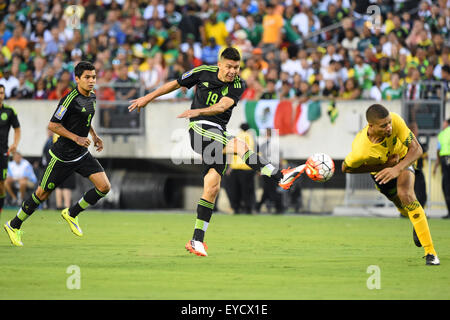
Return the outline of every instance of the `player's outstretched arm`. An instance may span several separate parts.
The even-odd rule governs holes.
[[[179,88],[180,88],[180,86],[177,80],[173,80],[173,81],[168,82],[154,91],[144,96],[137,99],[131,101],[131,105],[128,108],[129,112],[131,112],[136,109],[139,113],[141,108],[143,108],[149,103],[158,97],[164,95],[173,91]]]
[[[341,168],[342,172],[347,173],[353,174],[360,173],[364,173],[377,172],[382,170],[386,168],[390,168],[398,164],[399,162],[399,155],[395,154],[389,156],[387,162],[383,164],[374,165],[370,165],[364,164],[358,167],[348,167],[344,160]]]

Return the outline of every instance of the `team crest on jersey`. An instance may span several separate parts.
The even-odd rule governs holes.
[[[60,121],[66,112],[67,110],[67,107],[62,105],[61,104],[55,114],[55,118],[59,119]]]
[[[8,119],[8,115],[6,113],[2,113],[1,116],[1,120],[6,121]]]
[[[182,76],[182,80],[183,80],[188,77],[192,75],[193,71],[194,70],[189,70],[191,71],[185,72]]]

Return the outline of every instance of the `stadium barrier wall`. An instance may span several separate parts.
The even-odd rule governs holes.
[[[154,103],[149,107],[145,109],[145,134],[140,136],[134,135],[102,135],[105,147],[101,153],[96,152],[91,145],[90,150],[94,156],[101,158],[182,159],[190,159],[197,156],[190,148],[189,140],[187,132],[188,120],[184,119],[176,119],[177,115],[190,107],[190,101],[177,102],[160,100]],[[364,115],[366,108],[374,102],[359,100],[355,101],[337,102],[336,106],[339,114],[333,125],[330,120],[326,110],[327,102],[322,102],[321,109],[321,117],[317,120],[312,122],[309,130],[304,136],[293,134],[280,137],[280,149],[284,158],[294,160],[305,159],[315,152],[326,152],[334,159],[343,159],[351,149],[351,143],[356,132],[360,130],[366,123]],[[58,101],[14,100],[5,101],[14,107],[17,112],[22,128],[22,137],[19,148],[25,156],[40,157],[46,140],[46,128],[51,117],[57,106]],[[227,128],[230,133],[237,133],[241,123],[245,121],[244,106],[242,102],[233,110],[233,115]],[[401,101],[386,101],[382,103],[391,111],[401,114]],[[436,137],[432,137],[430,141],[430,151],[436,150]],[[450,106],[446,106],[448,116],[450,113]],[[98,119],[96,115],[94,123],[98,125]],[[12,130],[9,137],[12,142]]]

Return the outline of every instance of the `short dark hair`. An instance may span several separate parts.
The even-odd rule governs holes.
[[[5,92],[5,86],[2,84],[0,84],[0,88],[3,88]]]
[[[374,122],[374,121],[386,118],[389,114],[389,110],[380,104],[373,104],[367,109],[366,114],[366,120],[370,123]]]
[[[442,71],[444,71],[448,73],[450,73],[450,65],[445,65],[442,67]]]
[[[76,77],[80,78],[85,70],[95,70],[95,67],[91,62],[87,61],[82,61],[78,63],[75,68],[74,73]]]
[[[232,47],[227,47],[221,54],[221,58],[222,58],[235,61],[239,61],[242,59],[238,50]]]

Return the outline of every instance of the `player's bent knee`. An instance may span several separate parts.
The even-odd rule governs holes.
[[[398,195],[399,198],[402,204],[405,205],[409,204],[415,201],[416,199],[414,193],[406,192],[400,192]]]
[[[205,189],[205,193],[210,200],[215,199],[217,196],[220,190],[220,186],[219,185],[216,185],[208,187]]]
[[[111,184],[108,182],[106,182],[99,186],[96,186],[97,190],[106,195],[110,190],[111,188]]]

